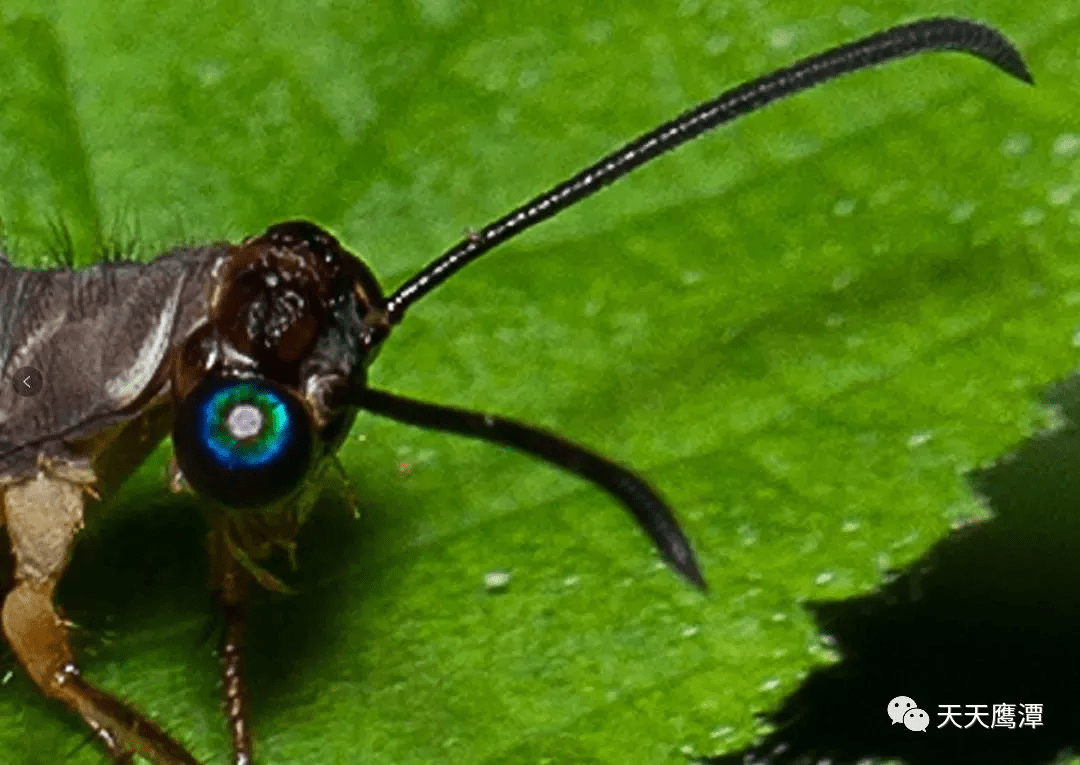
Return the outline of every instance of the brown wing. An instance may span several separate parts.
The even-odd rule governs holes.
[[[82,270],[27,270],[0,264],[0,479],[24,473],[40,452],[53,453],[60,443],[89,436],[136,415],[137,405],[164,391],[167,383],[159,373],[171,350],[204,319],[215,264],[228,250],[227,244],[198,248],[179,249],[148,264],[132,263],[101,264]],[[15,371],[30,366],[41,372],[44,386],[35,396],[17,396],[11,381]]]

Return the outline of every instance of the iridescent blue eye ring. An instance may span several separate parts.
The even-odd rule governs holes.
[[[287,447],[289,440],[295,437],[295,426],[288,410],[288,399],[255,382],[243,381],[221,387],[211,393],[201,404],[196,414],[197,418],[198,437],[223,467],[232,470],[259,468],[272,463]]]
[[[187,482],[197,491],[232,507],[256,507],[283,498],[296,489],[307,473],[311,463],[314,437],[312,422],[300,401],[284,387],[264,378],[228,378],[211,376],[203,379],[178,406],[173,435],[178,464]]]

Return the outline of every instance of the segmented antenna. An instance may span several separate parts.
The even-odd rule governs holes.
[[[499,245],[609,185],[636,168],[718,126],[784,98],[839,76],[918,53],[951,50],[967,53],[983,59],[1026,83],[1034,82],[1019,52],[1000,32],[982,24],[962,19],[934,18],[898,26],[805,59],[789,67],[738,86],[639,137],[580,172],[462,240],[404,284],[387,301],[387,314],[391,323],[399,322],[407,308],[469,263]]]

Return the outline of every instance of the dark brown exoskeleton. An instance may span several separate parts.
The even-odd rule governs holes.
[[[19,661],[42,692],[80,715],[115,763],[131,763],[137,753],[157,765],[197,765],[194,757],[155,723],[83,678],[68,643],[67,626],[54,604],[54,595],[91,502],[105,496],[171,431],[174,447],[171,487],[188,486],[206,500],[213,584],[225,613],[223,664],[226,711],[236,765],[253,761],[240,654],[244,592],[251,580],[275,590],[284,586],[258,563],[276,547],[290,553],[326,470],[359,411],[510,446],[577,474],[609,492],[629,510],[672,568],[701,589],[706,585],[689,545],[661,497],[632,472],[548,432],[504,418],[407,399],[366,386],[366,368],[408,307],[478,256],[575,203],[659,155],[733,118],[842,74],[919,52],[952,49],[976,55],[1027,83],[1032,80],[1020,56],[1001,34],[981,24],[955,19],[933,19],[900,26],[824,53],[733,89],[639,138],[459,243],[386,298],[368,267],[312,222],[286,222],[240,244],[178,249],[149,263],[105,263],[81,271],[20,269],[0,261],[0,515],[15,555],[14,582],[0,613],[3,632]],[[30,366],[40,371],[45,385],[37,396],[16,395],[14,371]]]

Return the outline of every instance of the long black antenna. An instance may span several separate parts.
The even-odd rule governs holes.
[[[412,425],[459,435],[505,446],[543,460],[556,467],[585,479],[608,492],[629,510],[641,528],[647,533],[663,559],[686,580],[703,591],[707,589],[706,582],[689,543],[667,504],[649,484],[631,471],[552,432],[504,417],[425,402],[361,386],[354,389],[351,403],[367,411]]]
[[[982,58],[1005,72],[1029,84],[1034,82],[1019,52],[1001,33],[986,25],[962,19],[934,18],[898,26],[810,57],[791,66],[736,87],[641,136],[592,165],[461,241],[399,288],[387,301],[387,315],[391,323],[399,322],[407,308],[473,260],[506,241],[607,186],[638,167],[712,129],[773,102],[842,75],[921,52],[956,50]]]

